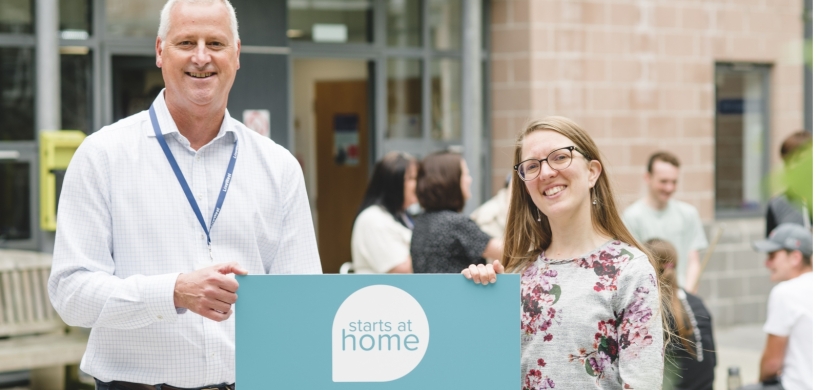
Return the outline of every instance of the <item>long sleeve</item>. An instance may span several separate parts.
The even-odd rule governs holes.
[[[616,292],[613,298],[613,308],[616,314],[618,326],[615,328],[619,345],[619,369],[624,388],[643,389],[659,389],[662,383],[663,373],[663,334],[659,295],[655,273],[646,256],[642,254],[632,259],[621,271]]]
[[[106,155],[99,138],[92,135],[83,143],[74,156],[65,177],[59,204],[58,225],[51,276],[49,280],[49,295],[53,306],[67,324],[75,326],[132,329],[144,327],[156,322],[176,320],[176,310],[173,304],[173,289],[178,273],[149,276],[135,275],[123,279],[115,275],[113,229],[110,192],[110,174]]]
[[[302,171],[295,158],[291,157],[287,160],[288,165],[283,176],[285,180],[283,184],[284,201],[282,205],[282,219],[279,225],[281,237],[277,246],[269,274],[318,274],[322,273],[310,208]]]

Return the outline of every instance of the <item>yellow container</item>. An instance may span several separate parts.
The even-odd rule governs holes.
[[[40,182],[40,217],[41,229],[45,231],[56,231],[57,204],[59,196],[57,192],[57,175],[62,176],[75,152],[86,136],[82,131],[74,130],[61,130],[41,133],[39,146],[40,150],[40,162],[39,166]]]

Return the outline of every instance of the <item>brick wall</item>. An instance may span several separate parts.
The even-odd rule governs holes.
[[[624,207],[642,195],[641,175],[648,155],[659,149],[669,149],[680,156],[683,166],[678,198],[697,206],[704,220],[711,221],[714,215],[714,68],[716,62],[752,62],[772,65],[769,146],[772,167],[779,166],[778,145],[790,133],[802,127],[802,69],[801,64],[802,0],[706,0],[702,1],[672,0],[662,2],[643,0],[496,0],[491,3],[491,64],[493,189],[499,189],[511,167],[515,136],[529,120],[556,113],[571,118],[591,133],[605,155],[605,163],[615,181],[620,206]]]
[[[724,235],[704,273],[701,293],[706,299],[718,325],[763,321],[766,298],[772,285],[763,264],[764,256],[751,251],[751,241],[764,237],[763,219],[714,220],[715,120],[715,64],[719,62],[751,62],[771,65],[769,156],[772,169],[780,166],[778,147],[787,135],[802,127],[802,1],[798,0],[589,0],[494,0],[491,4],[492,181],[494,190],[500,188],[512,165],[515,136],[529,120],[555,114],[570,117],[590,132],[603,152],[621,209],[643,195],[642,175],[648,155],[659,149],[668,149],[681,157],[682,171],[677,198],[697,206],[710,237],[714,226],[724,226]]]

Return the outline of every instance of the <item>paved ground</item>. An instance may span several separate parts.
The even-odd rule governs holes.
[[[728,368],[734,366],[740,367],[741,378],[744,384],[756,383],[759,373],[759,362],[765,344],[766,336],[762,330],[763,324],[751,324],[724,328],[714,329],[714,334],[717,352],[717,367],[715,371],[716,378],[714,390],[726,390]]]

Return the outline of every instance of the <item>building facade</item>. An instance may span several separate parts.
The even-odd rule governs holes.
[[[475,180],[468,211],[493,195],[511,172],[515,136],[529,120],[555,114],[571,117],[591,133],[604,153],[622,208],[639,198],[644,191],[641,178],[648,155],[661,148],[676,153],[683,163],[678,198],[697,206],[710,238],[721,227],[724,232],[704,273],[701,291],[720,325],[761,320],[770,285],[761,255],[750,251],[750,241],[763,236],[763,208],[771,190],[767,178],[780,168],[779,143],[795,129],[811,129],[811,73],[805,62],[804,42],[811,29],[811,0],[704,0],[700,1],[596,0],[234,0],[242,43],[241,64],[229,101],[230,114],[290,149],[303,166],[325,272],[335,272],[349,257],[350,230],[373,163],[387,151],[402,150],[419,157],[444,148],[462,151]],[[72,128],[88,133],[147,108],[164,84],[153,55],[162,0],[3,0],[0,9],[0,247],[51,252],[55,233],[40,229],[38,155],[40,133]]]

